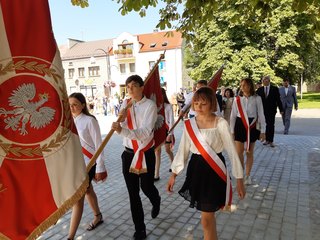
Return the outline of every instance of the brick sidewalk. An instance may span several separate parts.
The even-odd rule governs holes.
[[[252,171],[253,180],[254,184],[247,187],[247,197],[240,203],[234,193],[233,207],[233,213],[217,212],[217,221],[219,240],[276,239],[301,239],[305,240],[320,239],[318,228],[320,224],[320,181],[319,177],[320,165],[320,137],[311,137],[292,135],[275,135],[276,148],[265,147],[257,141],[255,153],[255,160]],[[90,208],[87,204],[77,234],[77,239],[117,239],[122,240],[131,239],[134,229],[131,217],[128,195],[121,171],[121,164],[120,155],[123,149],[121,138],[115,134],[106,147],[107,157],[106,164],[109,175],[106,183],[94,184],[105,223],[93,231],[89,232],[85,230],[88,224],[93,218]],[[141,196],[143,200],[148,239],[202,239],[202,231],[200,221],[200,212],[189,208],[187,203],[176,192],[170,196],[165,190],[169,174],[169,161],[163,150],[160,175],[161,179],[156,185],[162,197],[161,210],[159,215],[155,220],[150,217],[152,205],[142,192]],[[69,227],[70,211],[55,224],[38,239],[66,239]],[[177,191],[184,181],[185,171],[177,179],[175,190]],[[176,132],[177,143],[181,138],[182,124],[178,124]],[[108,126],[110,120],[101,121],[104,134]]]

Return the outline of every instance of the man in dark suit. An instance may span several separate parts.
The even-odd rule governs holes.
[[[275,116],[277,111],[277,107],[278,107],[281,114],[283,114],[283,109],[281,101],[278,87],[270,85],[270,76],[265,76],[262,81],[263,85],[263,86],[257,89],[257,93],[262,99],[262,100],[266,122],[266,140],[263,145],[269,145],[269,143],[271,147],[275,147],[274,143],[273,142],[274,137],[275,121]]]
[[[290,85],[289,86],[289,81],[288,79],[284,79],[283,82],[283,86],[279,88],[280,98],[282,103],[283,109],[284,114],[282,116],[284,128],[284,134],[287,135],[289,131],[291,117],[293,106],[294,105],[296,111],[298,109],[298,105],[295,88]]]

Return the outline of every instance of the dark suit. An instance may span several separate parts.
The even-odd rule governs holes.
[[[261,97],[263,105],[265,118],[266,122],[266,141],[271,142],[273,142],[274,137],[275,121],[275,116],[277,112],[277,108],[278,106],[280,112],[283,112],[283,109],[281,101],[278,87],[270,85],[269,84],[270,87],[269,91],[268,96],[266,96],[264,90],[264,86],[259,88],[256,93]]]

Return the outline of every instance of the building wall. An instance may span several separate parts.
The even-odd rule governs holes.
[[[150,70],[150,62],[156,62],[164,51],[159,51],[139,52],[140,48],[140,44],[137,37],[128,33],[123,33],[113,40],[113,52],[108,56],[94,56],[94,53],[87,53],[88,57],[76,59],[63,59],[63,67],[65,71],[65,76],[68,94],[76,91],[80,91],[80,86],[95,86],[96,90],[87,92],[81,91],[85,94],[94,95],[99,94],[105,90],[103,86],[108,80],[115,83],[115,87],[111,87],[111,95],[117,93],[121,96],[121,90],[120,86],[125,84],[127,77],[133,74],[138,74],[144,79],[146,78]],[[166,50],[163,69],[160,69],[160,76],[166,83],[168,97],[175,93],[177,93],[182,86],[182,49],[180,48]],[[129,43],[133,43],[133,51],[131,57],[120,57],[113,53],[118,49],[118,45],[122,44],[123,40],[128,40]],[[88,67],[98,66],[100,67],[99,76],[89,76]],[[84,77],[80,77],[78,73],[78,68],[85,68]],[[135,63],[135,72],[130,72],[129,63]],[[125,64],[126,73],[121,73],[120,70],[120,64]],[[69,69],[74,67],[74,74],[73,78],[69,78]],[[110,69],[110,79],[108,79],[108,68]],[[107,60],[109,56],[110,66],[108,67]],[[76,87],[75,81],[78,79],[79,83]],[[93,55],[95,62],[90,61]],[[73,62],[71,67],[68,62]]]

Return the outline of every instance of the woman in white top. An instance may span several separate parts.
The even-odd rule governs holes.
[[[102,140],[100,129],[97,121],[95,117],[89,113],[85,97],[82,93],[74,93],[69,96],[69,103],[74,120],[79,136],[85,161],[87,165],[95,152],[101,144]],[[107,176],[107,172],[104,163],[104,157],[102,153],[97,159],[95,164],[89,172],[89,186],[85,195],[88,202],[93,211],[94,215],[94,219],[87,229],[89,231],[93,230],[98,226],[103,223],[103,218],[99,208],[97,197],[92,185],[91,182],[92,179],[97,182],[106,180]],[[84,201],[84,196],[74,205],[72,213],[68,238],[72,240],[74,237],[81,219],[83,211]]]
[[[189,119],[184,122],[184,129],[178,151],[171,166],[172,174],[168,182],[167,190],[172,193],[176,176],[183,170],[186,165],[189,153],[190,151],[192,155],[187,168],[186,179],[182,187],[179,191],[180,195],[190,202],[190,207],[195,207],[201,211],[201,223],[203,227],[204,235],[205,240],[217,239],[215,212],[224,207],[230,207],[232,199],[230,195],[231,188],[229,175],[224,158],[221,153],[225,149],[231,161],[233,175],[237,180],[237,190],[240,199],[244,199],[245,191],[243,183],[243,169],[234,145],[227,121],[221,117],[217,117],[215,114],[217,102],[214,91],[208,87],[202,87],[193,94],[192,107],[196,112],[196,117]]]
[[[245,183],[250,185],[252,182],[250,175],[251,170],[253,163],[253,158],[255,143],[257,139],[264,140],[265,138],[265,119],[261,97],[255,94],[254,85],[252,79],[247,78],[240,81],[240,92],[233,102],[232,110],[230,117],[230,124],[231,132],[234,136],[236,147],[242,166],[244,166],[244,151],[246,150],[246,163],[245,172],[246,170]],[[246,149],[245,146],[245,142],[247,142]]]
[[[166,90],[163,88],[161,88],[163,98],[164,102],[165,122],[166,126],[167,134],[165,142],[165,149],[172,163],[174,156],[172,150],[172,149],[174,142],[174,138],[173,131],[168,134],[168,132],[172,127],[174,123],[174,119],[173,108],[168,99],[166,94]],[[155,173],[154,180],[157,181],[160,179],[159,174],[161,158],[161,148],[162,144],[155,149],[156,162],[155,167]]]

